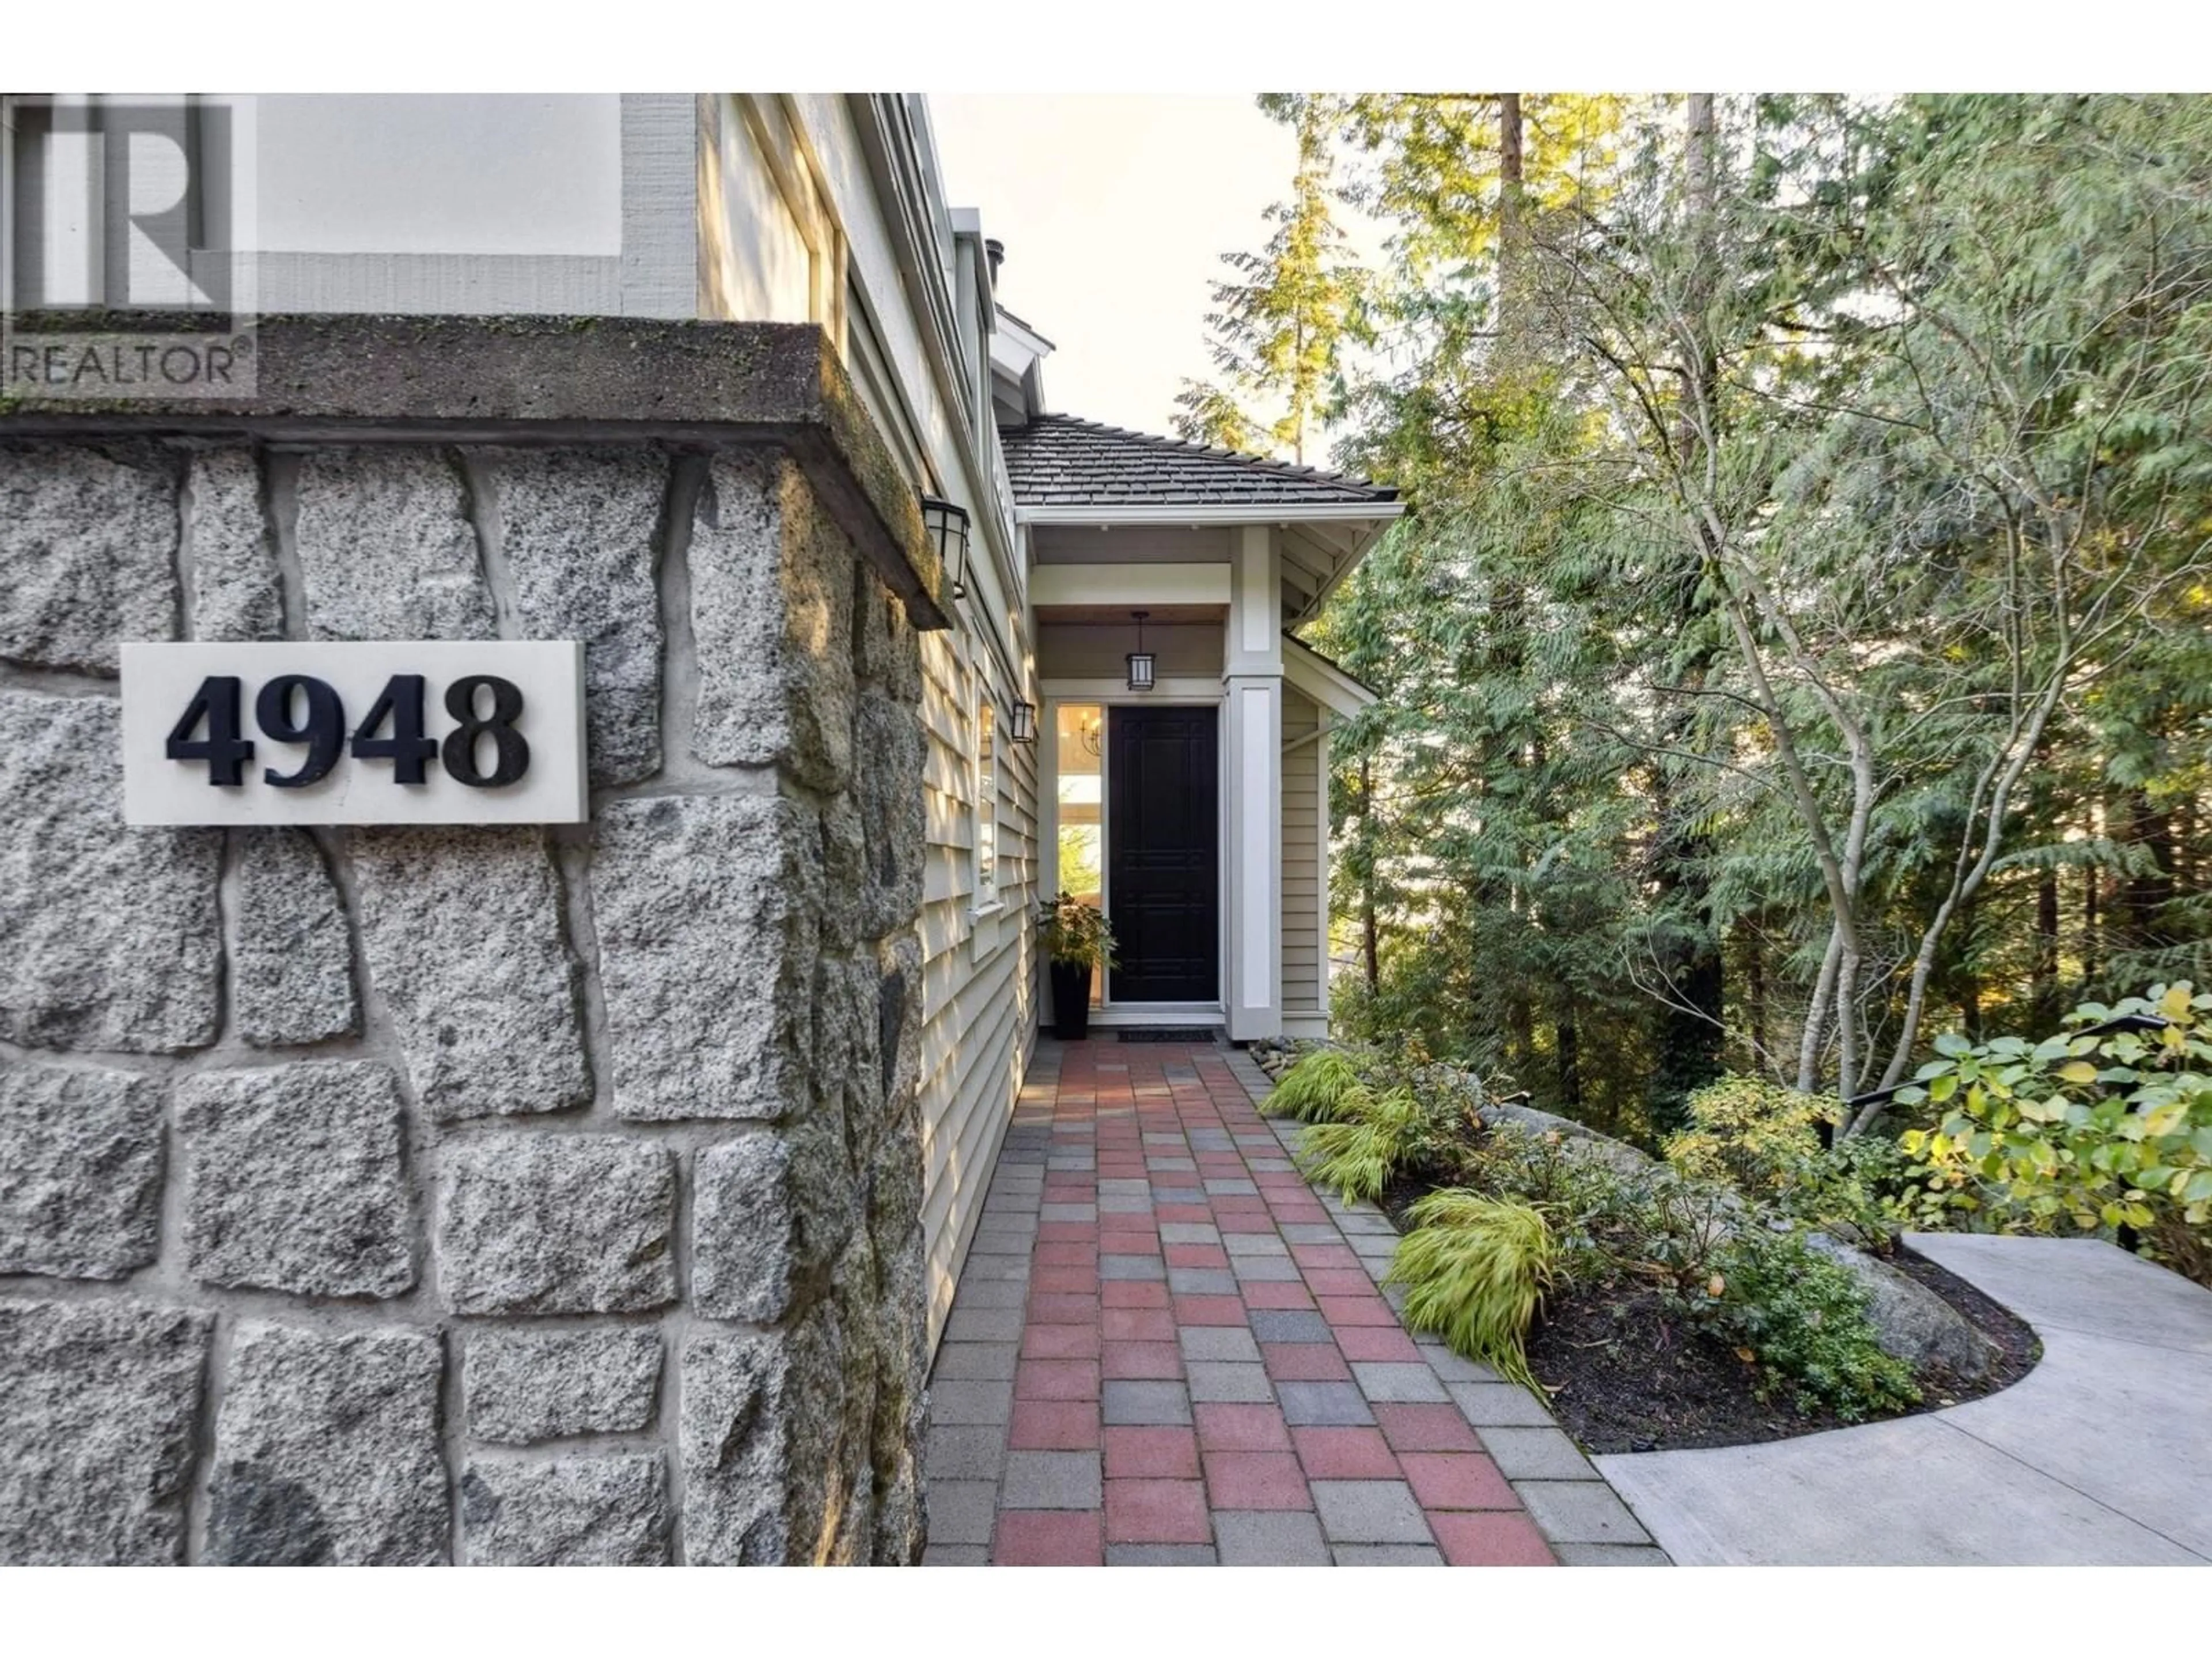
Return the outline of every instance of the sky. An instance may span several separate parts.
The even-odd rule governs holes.
[[[1182,380],[1209,373],[1205,341],[1211,282],[1225,274],[1222,253],[1259,247],[1266,240],[1265,208],[1288,195],[1297,151],[1291,133],[1259,113],[1251,95],[932,95],[930,112],[951,204],[980,210],[985,234],[1006,244],[999,301],[1056,344],[1042,371],[1052,410],[1145,431],[1167,432]]]

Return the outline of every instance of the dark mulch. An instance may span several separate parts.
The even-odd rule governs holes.
[[[1720,1342],[1666,1313],[1656,1291],[1638,1286],[1577,1291],[1547,1302],[1527,1344],[1531,1370],[1550,1391],[1553,1409],[1574,1437],[1595,1454],[1754,1444],[1847,1425],[1833,1412],[1799,1413],[1789,1398],[1786,1381],[1766,1402],[1758,1398],[1759,1372]],[[1943,1297],[1999,1346],[2000,1358],[1987,1376],[1967,1382],[1934,1370],[1918,1377],[1924,1400],[1919,1407],[1861,1420],[1916,1414],[1991,1395],[2026,1375],[2040,1353],[2032,1329],[2004,1308],[1933,1262],[1900,1247],[1890,1262]]]

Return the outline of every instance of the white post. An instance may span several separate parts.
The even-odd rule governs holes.
[[[1237,1042],[1280,1036],[1282,616],[1277,556],[1268,526],[1243,526],[1235,553],[1224,659],[1227,830],[1224,879],[1226,905],[1224,1001],[1228,1036]]]

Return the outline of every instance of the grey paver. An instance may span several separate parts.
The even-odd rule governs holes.
[[[959,1302],[948,1318],[944,1334],[946,1340],[992,1341],[1020,1340],[1024,1323],[1023,1308],[1019,1304],[1005,1307],[981,1305],[970,1306],[963,1287]]]
[[[1429,1544],[1434,1541],[1409,1485],[1402,1480],[1316,1480],[1310,1485],[1323,1530],[1333,1544]]]
[[[1672,1565],[1665,1552],[1655,1546],[1573,1543],[1557,1544],[1554,1550],[1563,1565],[1590,1566],[1665,1566]]]
[[[1478,1429],[1492,1426],[1541,1427],[1553,1425],[1554,1420],[1547,1408],[1523,1388],[1512,1382],[1457,1382],[1448,1384],[1450,1396]]]
[[[1109,1566],[1207,1566],[1219,1565],[1214,1547],[1200,1545],[1136,1544],[1116,1544],[1107,1547],[1106,1565]]]
[[[1299,1511],[1252,1511],[1216,1510],[1212,1518],[1222,1565],[1330,1565],[1332,1557],[1316,1515]]]
[[[1027,1273],[1018,1278],[963,1282],[958,1292],[957,1311],[992,1311],[1010,1310],[1018,1311],[1025,1306],[1030,1284]],[[1016,1260],[1012,1258],[971,1258],[971,1262],[977,1260]],[[1022,1258],[1024,1267],[1028,1259]],[[948,1336],[951,1329],[948,1322]]]
[[[988,1546],[942,1544],[932,1543],[925,1550],[921,1563],[923,1566],[981,1566],[988,1565],[989,1553]]]
[[[1226,1252],[1233,1259],[1242,1256],[1261,1256],[1287,1257],[1290,1254],[1288,1246],[1281,1237],[1275,1234],[1231,1234],[1225,1241]]]
[[[1158,1281],[1165,1276],[1166,1270],[1163,1256],[1144,1255],[1102,1255],[1099,1260],[1099,1276],[1102,1280],[1139,1281]]]
[[[1280,1224],[1281,1237],[1291,1245],[1333,1244],[1340,1242],[1340,1235],[1334,1224],[1324,1223],[1288,1223]]]
[[[1334,1565],[1342,1567],[1369,1566],[1444,1566],[1443,1556],[1435,1546],[1413,1543],[1387,1544],[1339,1544],[1334,1550]]]
[[[1235,1273],[1227,1269],[1175,1267],[1167,1270],[1167,1281],[1170,1292],[1176,1295],[1234,1295],[1238,1283]]]
[[[1509,1480],[1597,1480],[1599,1475],[1571,1438],[1556,1426],[1540,1428],[1517,1427],[1484,1427],[1477,1430],[1483,1446]]]
[[[1376,1421],[1357,1384],[1342,1382],[1285,1382],[1275,1385],[1285,1420],[1293,1425],[1365,1426]]]
[[[1213,1177],[1206,1179],[1202,1184],[1206,1194],[1211,1196],[1255,1196],[1259,1194],[1256,1184],[1247,1177]]]
[[[989,1545],[996,1514],[998,1486],[995,1481],[931,1481],[927,1496],[930,1545]]]
[[[930,1482],[933,1503],[939,1482],[975,1480],[995,1482],[1002,1474],[1006,1453],[1005,1427],[996,1425],[953,1425],[939,1423],[933,1425],[927,1438],[924,1473]]]
[[[1048,1202],[1042,1205],[1040,1212],[1041,1218],[1045,1222],[1080,1223],[1095,1221],[1097,1214],[1097,1206],[1089,1203]]]
[[[1647,1544],[1651,1540],[1620,1498],[1602,1480],[1526,1480],[1516,1483],[1515,1489],[1540,1528],[1554,1544],[1577,1543]]]
[[[1274,1397],[1263,1364],[1194,1360],[1188,1363],[1188,1385],[1193,1401],[1259,1403],[1269,1401]]]
[[[962,1290],[972,1282],[1027,1281],[1031,1271],[1029,1257],[1012,1255],[972,1256],[962,1271]]]
[[[1255,1339],[1263,1343],[1316,1343],[1334,1341],[1334,1334],[1325,1317],[1317,1311],[1300,1310],[1255,1310],[1249,1313],[1249,1323]]]
[[[1188,1223],[1162,1223],[1158,1231],[1164,1244],[1218,1244],[1221,1237],[1217,1227],[1210,1224]]]
[[[1101,1457],[1097,1452],[1024,1450],[1009,1453],[1006,1462],[1003,1503],[1009,1509],[1096,1510],[1103,1504]]]
[[[1336,1225],[1349,1241],[1363,1236],[1396,1237],[1397,1232],[1388,1216],[1378,1211],[1339,1211]]]
[[[1154,1206],[1150,1195],[1102,1194],[1098,1199],[1097,1207],[1101,1214],[1150,1214]]]
[[[1249,1329],[1226,1326],[1223,1327],[1182,1327],[1178,1333],[1183,1355],[1187,1361],[1256,1362],[1262,1358],[1257,1344]]]
[[[962,1380],[933,1384],[929,1390],[931,1420],[938,1424],[1003,1424],[1010,1419],[1012,1382]]]
[[[1439,1342],[1416,1338],[1416,1342],[1424,1358],[1440,1377],[1448,1382],[1496,1382],[1503,1381],[1499,1375],[1486,1366],[1462,1357]]]
[[[1189,1425],[1192,1421],[1189,1396],[1184,1384],[1174,1381],[1105,1381],[1102,1389],[1103,1421],[1107,1425]]]
[[[1353,1361],[1350,1368],[1361,1389],[1370,1401],[1423,1403],[1447,1401],[1450,1397],[1434,1371],[1425,1362]]]
[[[1018,1343],[948,1342],[939,1349],[933,1375],[933,1382],[967,1380],[1010,1381],[1013,1378],[1018,1352]]]

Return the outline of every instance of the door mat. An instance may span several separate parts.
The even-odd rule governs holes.
[[[1116,1033],[1117,1040],[1124,1043],[1200,1043],[1212,1045],[1218,1043],[1220,1035],[1220,1027],[1167,1028],[1123,1028]]]

